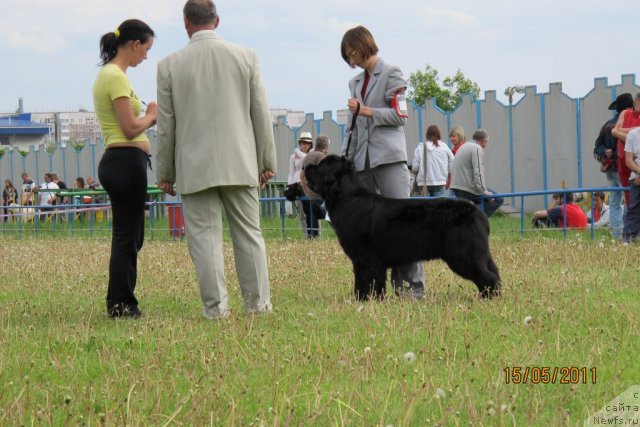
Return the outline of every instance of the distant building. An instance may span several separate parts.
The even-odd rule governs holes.
[[[270,110],[273,124],[277,123],[278,118],[284,116],[285,122],[289,127],[294,128],[300,127],[304,123],[305,119],[305,115],[304,111],[293,111],[288,109],[280,108],[273,108]]]
[[[31,113],[0,117],[0,146],[6,146],[27,147],[31,145],[42,144],[51,139],[52,130],[50,125],[32,121]]]
[[[68,142],[78,140],[92,141],[95,144],[101,136],[101,133],[95,112],[82,110],[77,112],[37,113],[32,113],[32,120],[38,122],[46,123],[52,125],[54,138],[57,142]]]

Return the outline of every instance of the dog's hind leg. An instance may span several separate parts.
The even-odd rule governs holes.
[[[487,267],[491,273],[492,272],[497,278],[497,281],[491,290],[491,294],[489,297],[495,296],[499,296],[500,294],[500,283],[501,281],[498,267],[497,266],[493,260],[491,255],[489,254],[488,253],[487,262]]]
[[[483,256],[478,258],[469,260],[464,257],[453,257],[445,260],[451,269],[457,274],[466,279],[473,281],[477,287],[481,298],[492,298],[492,290],[499,286],[499,276],[490,271]]]

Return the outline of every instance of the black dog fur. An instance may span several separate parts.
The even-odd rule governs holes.
[[[411,263],[438,258],[444,260],[455,273],[475,283],[481,297],[490,298],[500,293],[500,279],[498,269],[491,256],[488,241],[489,223],[485,214],[473,204],[466,201],[446,198],[432,199],[389,199],[376,194],[363,187],[350,161],[343,157],[330,154],[316,166],[312,165],[305,167],[305,176],[310,187],[324,198],[331,221],[343,250],[352,261],[355,279],[355,297],[359,300],[367,300],[370,296],[381,299],[385,296],[387,269]]]

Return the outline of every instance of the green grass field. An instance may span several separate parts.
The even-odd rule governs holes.
[[[0,234],[2,268],[0,294],[0,425],[395,425],[577,425],[629,387],[640,383],[639,290],[638,283],[640,246],[615,244],[601,231],[592,242],[588,233],[572,234],[563,242],[562,232],[528,233],[521,239],[508,220],[492,219],[492,250],[503,279],[503,296],[491,301],[478,301],[474,285],[456,276],[441,262],[426,263],[427,299],[414,303],[390,296],[383,302],[357,303],[352,297],[351,265],[330,232],[319,242],[282,237],[277,227],[265,222],[274,313],[257,317],[243,314],[231,249],[226,243],[226,269],[233,314],[228,320],[208,322],[202,318],[197,284],[185,241],[168,241],[166,228],[157,231],[165,237],[147,241],[140,255],[137,293],[144,316],[138,320],[111,320],[104,313],[110,239],[94,235],[93,239],[64,237],[36,239],[31,235]],[[518,366],[529,373],[527,381],[505,374]],[[540,377],[543,366],[558,372],[556,379]],[[288,236],[295,234],[296,220],[287,220]]]

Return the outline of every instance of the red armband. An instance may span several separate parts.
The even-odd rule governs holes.
[[[403,118],[408,118],[408,114],[407,103],[404,91],[405,90],[399,89],[389,101],[389,104],[391,108],[395,109],[398,115]]]

